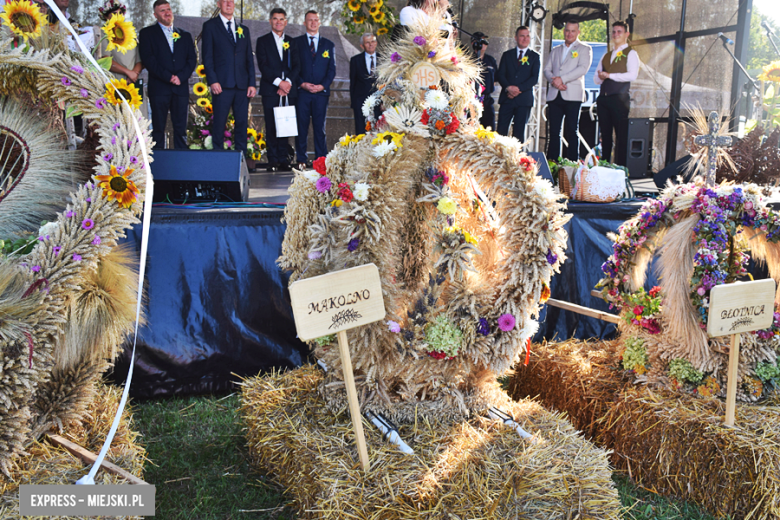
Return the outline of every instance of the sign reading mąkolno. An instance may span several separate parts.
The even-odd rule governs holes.
[[[342,365],[342,369],[359,455],[363,469],[367,471],[369,467],[368,454],[362,424],[362,418],[355,385],[346,330],[384,319],[386,313],[378,269],[373,263],[294,282],[289,289],[298,337],[303,340],[311,340],[319,337],[333,334],[337,335]]]
[[[756,281],[740,282],[717,286],[711,289],[707,332],[710,337],[731,335],[731,345],[729,356],[725,425],[734,426],[735,417],[740,338],[741,333],[770,328],[773,322],[776,285],[773,279]]]

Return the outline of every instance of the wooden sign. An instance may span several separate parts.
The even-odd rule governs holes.
[[[381,282],[377,268],[373,263],[361,266],[295,282],[289,287],[296,328],[300,339],[307,340],[332,334],[337,335],[342,365],[342,369],[358,451],[362,466],[366,472],[370,468],[360,409],[353,373],[346,330],[384,319],[385,313]]]
[[[295,282],[289,287],[297,332],[300,339],[306,341],[381,320],[386,316],[380,278],[377,267],[373,264],[369,264]]]
[[[710,337],[731,335],[731,344],[727,380],[727,392],[725,425],[734,426],[735,420],[736,397],[740,339],[740,333],[770,328],[773,322],[774,302],[776,287],[775,280],[767,279],[758,281],[744,282],[716,286],[711,291],[707,330]]]
[[[423,61],[414,65],[410,71],[410,80],[420,89],[425,89],[433,85],[439,85],[441,78],[440,74],[434,66],[427,62]]]

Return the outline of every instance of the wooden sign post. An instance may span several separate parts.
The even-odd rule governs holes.
[[[377,267],[373,264],[364,265],[295,282],[289,287],[296,328],[300,339],[305,341],[332,334],[337,335],[347,396],[361,464],[366,472],[369,468],[369,459],[362,424],[362,418],[355,385],[346,330],[382,320],[386,316],[380,278]]]
[[[736,283],[716,286],[711,290],[707,332],[710,337],[732,335],[727,378],[727,392],[725,424],[734,427],[740,339],[740,333],[770,328],[773,322],[774,304],[776,285],[773,279],[757,281]]]

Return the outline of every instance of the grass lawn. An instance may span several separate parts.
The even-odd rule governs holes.
[[[156,518],[167,520],[218,520],[243,519],[284,520],[296,518],[295,512],[286,505],[282,490],[263,476],[253,472],[249,463],[241,419],[238,415],[239,397],[238,393],[225,397],[202,396],[140,402],[133,406],[136,429],[142,434],[141,443],[146,446],[148,460],[145,467],[145,480],[156,487]],[[614,478],[626,510],[626,520],[717,520],[712,516],[692,505],[658,496],[635,486],[627,477],[615,473]]]

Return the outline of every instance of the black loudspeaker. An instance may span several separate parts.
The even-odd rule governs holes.
[[[153,202],[171,202],[175,203],[216,201],[225,202],[247,202],[249,195],[249,176],[243,153],[238,151],[170,150],[154,150],[151,166],[154,183],[154,191]]]
[[[527,154],[535,160],[539,164],[538,171],[538,175],[554,184],[553,178],[546,157],[543,152],[528,152]]]
[[[631,178],[642,178],[652,175],[651,161],[652,155],[651,155],[653,135],[654,119],[650,118],[630,118],[628,122],[628,134],[626,142],[627,147],[626,154],[626,164]]]

